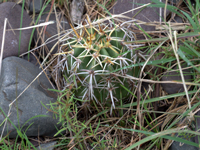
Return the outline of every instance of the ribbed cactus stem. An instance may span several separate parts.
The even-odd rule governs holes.
[[[108,25],[100,24],[96,26],[92,26],[89,20],[88,21],[91,27],[87,28],[84,26],[81,30],[76,30],[72,27],[73,31],[72,33],[74,37],[68,37],[65,46],[69,47],[61,53],[65,59],[63,64],[67,70],[63,72],[67,78],[65,86],[70,84],[68,83],[72,83],[77,86],[75,86],[76,96],[86,100],[95,100],[98,104],[102,98],[104,102],[107,106],[111,104],[111,108],[115,108],[115,102],[119,100],[120,98],[124,98],[128,96],[128,92],[119,85],[122,85],[128,89],[132,90],[133,81],[126,78],[119,77],[113,74],[112,71],[121,76],[125,76],[127,75],[134,76],[138,76],[139,71],[138,67],[131,68],[130,66],[135,64],[137,57],[134,50],[131,45],[126,45],[124,41],[130,41],[134,39],[134,33],[129,30],[125,28],[119,27],[114,28]]]

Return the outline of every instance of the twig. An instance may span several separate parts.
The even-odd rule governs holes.
[[[3,57],[4,45],[5,39],[5,35],[7,22],[7,18],[5,18],[4,21],[4,26],[3,35],[1,49],[0,62],[0,77],[1,75],[2,61]]]
[[[188,92],[185,81],[183,74],[181,65],[180,65],[178,53],[177,40],[177,33],[178,32],[174,31],[174,43],[172,37],[172,32],[173,31],[169,30],[170,33],[168,35],[171,41],[174,53],[177,60],[178,65],[181,77],[183,84],[182,82],[185,91],[186,93],[187,100],[188,102],[188,106],[190,110],[191,108],[191,104],[190,99],[188,93]],[[192,117],[192,112],[190,112],[190,117]]]

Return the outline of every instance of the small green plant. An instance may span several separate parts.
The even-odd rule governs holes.
[[[90,100],[95,100],[97,104],[105,104],[112,109],[115,108],[115,101],[126,98],[130,94],[120,85],[122,85],[131,91],[135,88],[135,81],[127,78],[131,76],[138,77],[140,68],[133,66],[140,61],[139,56],[145,58],[141,51],[135,51],[135,45],[131,44],[125,44],[124,42],[134,41],[134,33],[124,26],[116,25],[112,22],[108,24],[104,24],[92,25],[88,19],[89,24],[87,25],[90,27],[82,26],[80,30],[76,30],[72,27],[73,31],[71,32],[71,36],[66,39],[67,44],[62,45],[66,47],[61,54],[63,55],[64,59],[62,66],[64,76],[68,78],[65,83],[66,88],[71,85],[75,85],[76,90],[75,95],[82,99],[92,101]],[[110,107],[110,103],[112,104]]]

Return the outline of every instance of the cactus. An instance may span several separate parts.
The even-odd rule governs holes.
[[[65,60],[62,65],[65,78],[65,84],[66,88],[73,84],[76,90],[75,91],[76,96],[84,100],[95,100],[99,104],[100,100],[104,100],[100,104],[111,104],[111,111],[115,106],[115,101],[128,97],[129,93],[123,88],[125,87],[131,91],[134,87],[135,82],[127,78],[123,78],[123,76],[128,76],[128,75],[137,77],[139,73],[139,67],[127,67],[137,63],[137,54],[132,46],[124,43],[126,41],[134,41],[134,33],[124,27],[115,26],[111,23],[107,25],[102,23],[97,25],[92,25],[89,21],[89,27],[82,26],[83,28],[76,30],[72,27],[72,35],[66,39],[67,43],[62,45],[68,48],[61,53],[64,57]],[[121,77],[116,75],[121,75]],[[120,86],[123,85],[124,87]]]

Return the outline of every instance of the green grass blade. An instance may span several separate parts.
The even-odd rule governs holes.
[[[42,8],[35,23],[37,24],[44,10],[51,1],[52,0],[48,0],[44,7]],[[28,47],[28,51],[30,51],[32,39],[35,31],[35,28],[33,28],[30,38]],[[29,61],[30,54],[29,52],[28,55],[28,59]]]
[[[25,0],[23,0],[22,5],[21,14],[20,27],[21,28],[22,28],[23,20],[23,16],[24,10]],[[18,52],[18,57],[20,55],[20,51],[21,39],[21,32],[22,32],[20,29],[19,34],[19,39]]]
[[[189,48],[188,51],[192,51],[195,55],[196,53],[196,56],[200,58],[200,53],[198,52],[191,46],[186,42],[182,42]]]
[[[195,66],[193,64],[185,55],[182,51],[180,47],[178,50],[178,54],[186,63],[194,68],[199,72],[200,72],[200,70]]]
[[[156,138],[164,138],[180,142],[190,145],[197,147],[199,146],[198,144],[193,142],[189,141],[176,137],[166,136],[173,133],[190,133],[194,135],[200,135],[200,133],[198,132],[193,131],[189,130],[183,130],[180,128],[170,129],[162,131],[163,132],[156,133],[145,131],[138,130],[132,129],[119,128],[119,129],[126,130],[134,132],[142,133],[147,135],[151,135],[139,141],[127,148],[124,150],[131,150],[136,147],[148,141],[152,140]]]
[[[186,95],[186,93],[184,92],[180,92],[182,93],[178,93],[165,96],[154,98],[143,101],[141,101],[140,105],[143,104],[151,103],[154,102],[163,100],[172,98]],[[121,107],[125,108],[133,106],[137,106],[137,102],[133,102],[130,106],[130,104],[126,104],[122,106],[120,106],[121,109]],[[195,91],[188,91],[188,94],[193,94],[197,92],[197,90],[193,90]]]
[[[187,18],[191,24],[193,28],[192,29],[194,29],[195,32],[199,31],[199,27],[197,27],[196,23],[193,21],[193,19],[186,13],[187,12],[181,11]],[[198,26],[200,26],[198,25]]]
[[[170,59],[165,59],[150,61],[146,64],[148,65],[153,65],[162,64],[174,61],[176,59],[174,58],[168,58]],[[119,71],[123,69],[135,67],[142,66],[146,63],[144,62],[140,62],[142,63],[139,63],[128,66],[117,69],[111,72],[111,73]]]
[[[125,44],[138,43],[147,43],[156,42],[160,42],[165,40],[169,40],[169,37],[166,37],[162,38],[158,38],[143,40],[138,40],[134,41],[124,42]],[[183,39],[191,37],[196,37],[200,36],[200,33],[197,31],[193,32],[190,32],[181,34],[177,34],[177,39]]]

